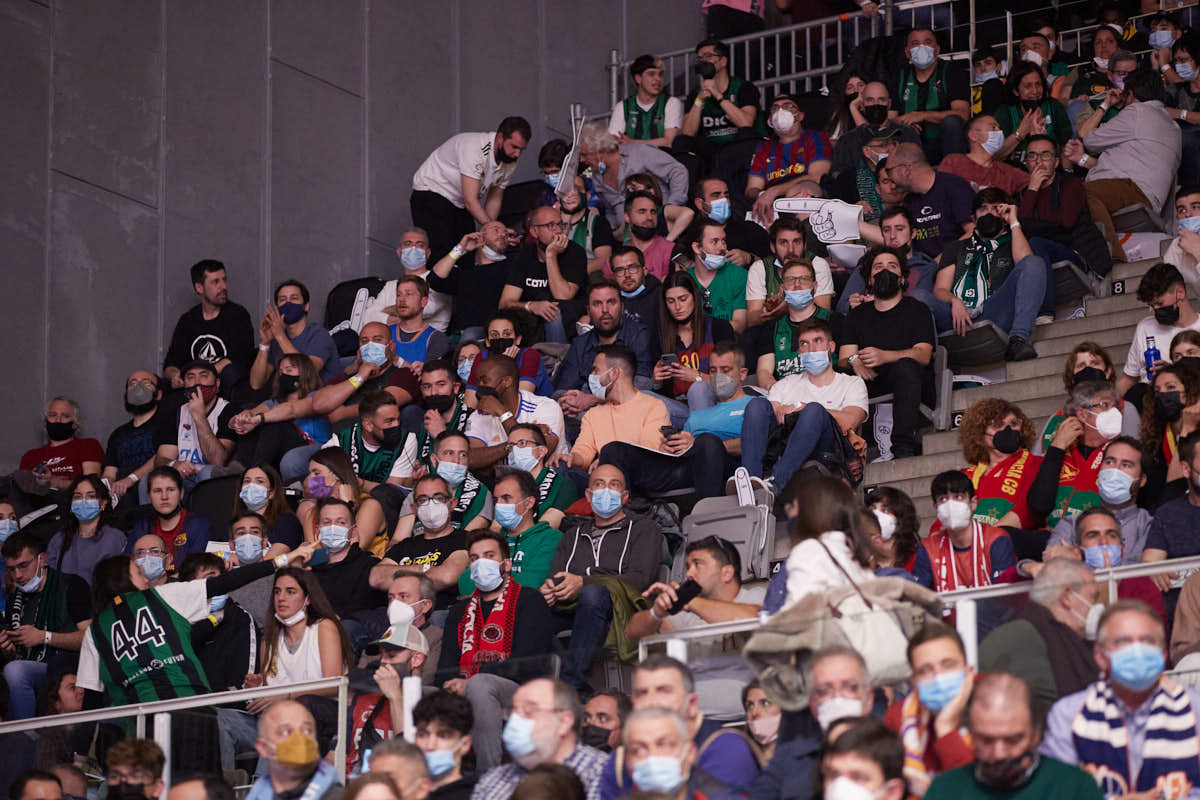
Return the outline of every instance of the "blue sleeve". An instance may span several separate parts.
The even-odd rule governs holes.
[[[339,356],[331,334],[322,327],[314,344],[314,355],[324,360],[320,373],[323,379],[327,380],[335,376],[337,361]]]
[[[638,362],[636,374],[643,377],[650,378],[652,374],[652,368],[655,360],[651,357],[650,339],[648,331],[644,325],[638,324],[633,333],[631,345]]]
[[[212,526],[207,518],[189,515],[186,526],[188,540],[184,551],[188,554],[205,552],[212,535]]]
[[[562,391],[582,388],[584,377],[581,353],[586,335],[577,337],[572,343],[563,361],[557,380],[556,389]]]
[[[731,731],[727,733],[722,733],[705,748],[698,761],[699,767],[712,776],[734,787],[747,789],[760,772],[758,762],[746,740],[735,732]]]
[[[1012,542],[1008,535],[995,539],[990,548],[991,572],[991,580],[995,581],[1001,573],[1016,564],[1015,554]]]
[[[1165,535],[1165,521],[1161,515],[1161,508],[1160,513],[1155,515],[1151,522],[1145,543],[1143,548],[1143,552],[1148,549],[1157,549],[1168,553],[1168,559],[1170,556],[1170,549],[1167,543]]]
[[[770,614],[778,613],[786,599],[787,591],[787,570],[786,561],[779,564],[769,581],[762,605],[763,610]]]
[[[927,550],[923,544],[919,544],[913,569],[913,573],[919,583],[926,588],[933,589],[932,565]]]
[[[621,789],[617,782],[615,762],[617,761],[615,752],[609,756],[602,770],[598,786],[599,800],[616,800],[622,793]]]

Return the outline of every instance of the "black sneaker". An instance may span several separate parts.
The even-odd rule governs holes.
[[[1014,362],[1037,359],[1037,352],[1031,344],[1021,337],[1011,337],[1008,344],[1005,357],[1007,362]]]

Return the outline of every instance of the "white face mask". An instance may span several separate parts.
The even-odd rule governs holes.
[[[412,606],[398,599],[394,599],[388,603],[387,610],[389,624],[394,626],[408,624],[412,622],[415,617],[415,612]]]
[[[441,529],[449,519],[450,512],[448,503],[430,500],[417,508],[417,517],[426,531],[436,531]]]
[[[873,791],[855,782],[847,776],[840,776],[831,782],[824,790],[823,797],[827,800],[874,800],[880,795],[882,791]]]
[[[1089,606],[1087,614],[1082,617],[1084,624],[1084,638],[1089,641],[1095,641],[1098,635],[1098,629],[1099,621],[1105,610],[1105,606],[1100,603],[1094,603]],[[1072,595],[1081,602],[1086,603],[1088,600],[1076,592],[1071,591]],[[1071,611],[1076,617],[1080,617],[1080,614],[1072,608]]]
[[[795,123],[795,115],[790,111],[784,108],[778,108],[771,115],[769,121],[770,127],[778,133],[782,133],[790,130]]]
[[[936,507],[937,517],[944,527],[953,530],[959,530],[965,527],[971,522],[972,514],[969,502],[949,499]]]
[[[1035,51],[1029,50],[1023,52],[1021,56],[1022,60],[1026,61],[1040,67],[1044,62],[1043,57]]]
[[[894,535],[896,529],[897,521],[895,516],[878,508],[872,510],[879,524],[881,537],[885,541],[890,540]]]
[[[1099,413],[1095,415],[1095,428],[1100,435],[1107,440],[1111,440],[1121,433],[1123,419],[1121,411],[1116,408],[1111,408]]]
[[[857,717],[863,715],[863,703],[860,699],[841,697],[834,697],[821,704],[817,710],[817,720],[823,732],[828,730],[834,721],[847,717]]]
[[[289,627],[305,619],[307,615],[307,606],[299,610],[294,614],[286,618],[280,617],[277,613],[273,615],[279,623],[285,627]]]
[[[1093,60],[1098,69],[1103,70],[1107,70],[1109,66],[1109,59],[1096,56]]]

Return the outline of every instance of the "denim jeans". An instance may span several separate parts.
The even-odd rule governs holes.
[[[559,317],[551,321],[543,321],[544,340],[548,342],[563,343],[568,343],[568,338],[565,329],[561,312]]]
[[[1195,127],[1188,127],[1181,131],[1181,142],[1182,146],[1181,161],[1179,172],[1179,185],[1184,186],[1194,185],[1200,181],[1200,130]]]
[[[8,686],[10,699],[8,719],[13,721],[31,718],[37,715],[37,693],[45,684],[48,665],[44,662],[25,660],[13,660],[3,666],[3,677]]]
[[[308,469],[308,464],[312,457],[325,445],[321,443],[307,445],[289,450],[284,454],[280,462],[280,474],[285,485],[294,481],[302,479],[306,476]]]
[[[710,433],[696,435],[691,452],[679,457],[651,453],[642,448],[622,442],[611,442],[604,446],[599,455],[599,464],[612,464],[620,469],[630,490],[639,493],[656,493],[690,487],[695,489],[698,499],[723,495],[725,479],[737,465],[729,458],[720,438]]]
[[[938,125],[936,136],[930,136],[923,131],[921,144],[930,164],[938,163],[947,155],[967,152],[968,146],[966,136],[965,120],[957,114],[949,114]]]
[[[258,718],[238,708],[217,708],[221,769],[234,770],[237,754],[254,750],[254,745],[257,738]],[[256,778],[267,774],[267,762],[260,758],[254,773]]]
[[[578,690],[584,683],[586,674],[597,650],[604,642],[612,617],[612,600],[609,591],[601,584],[588,584],[583,586],[574,611],[555,611],[554,616],[557,633],[570,629],[571,635],[565,658],[563,680]],[[555,639],[556,648],[559,640]]]
[[[799,417],[790,435],[785,449],[775,464],[771,476],[777,492],[781,491],[793,474],[818,451],[832,450],[837,441],[833,418],[819,403],[808,403],[798,412]],[[778,425],[771,402],[763,398],[756,398],[747,405],[744,414],[742,433],[742,464],[752,476],[763,477],[763,460],[770,435]]]
[[[984,303],[981,313],[972,322],[992,321],[1011,336],[1030,341],[1038,312],[1045,294],[1048,268],[1045,261],[1037,255],[1031,255],[1019,260],[997,292],[991,295]],[[937,328],[941,332],[954,329],[951,306],[931,294],[917,298],[927,304],[933,312]]]

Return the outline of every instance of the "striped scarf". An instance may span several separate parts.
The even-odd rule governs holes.
[[[1072,722],[1071,731],[1079,766],[1093,776],[1106,797],[1156,789],[1167,800],[1179,800],[1187,794],[1190,787],[1200,785],[1200,741],[1196,735],[1197,718],[1185,688],[1163,677],[1151,698],[1141,768],[1137,776],[1131,776],[1128,748],[1129,734],[1124,723],[1123,711],[1108,681],[1099,681],[1090,687],[1079,713]]]
[[[913,690],[902,700],[901,713],[900,735],[904,751],[903,773],[913,796],[923,798],[935,775],[926,764],[926,754],[930,746],[929,738],[933,714],[920,703],[919,696],[914,684]],[[972,742],[968,733],[964,730],[959,732],[967,746],[971,746]]]

